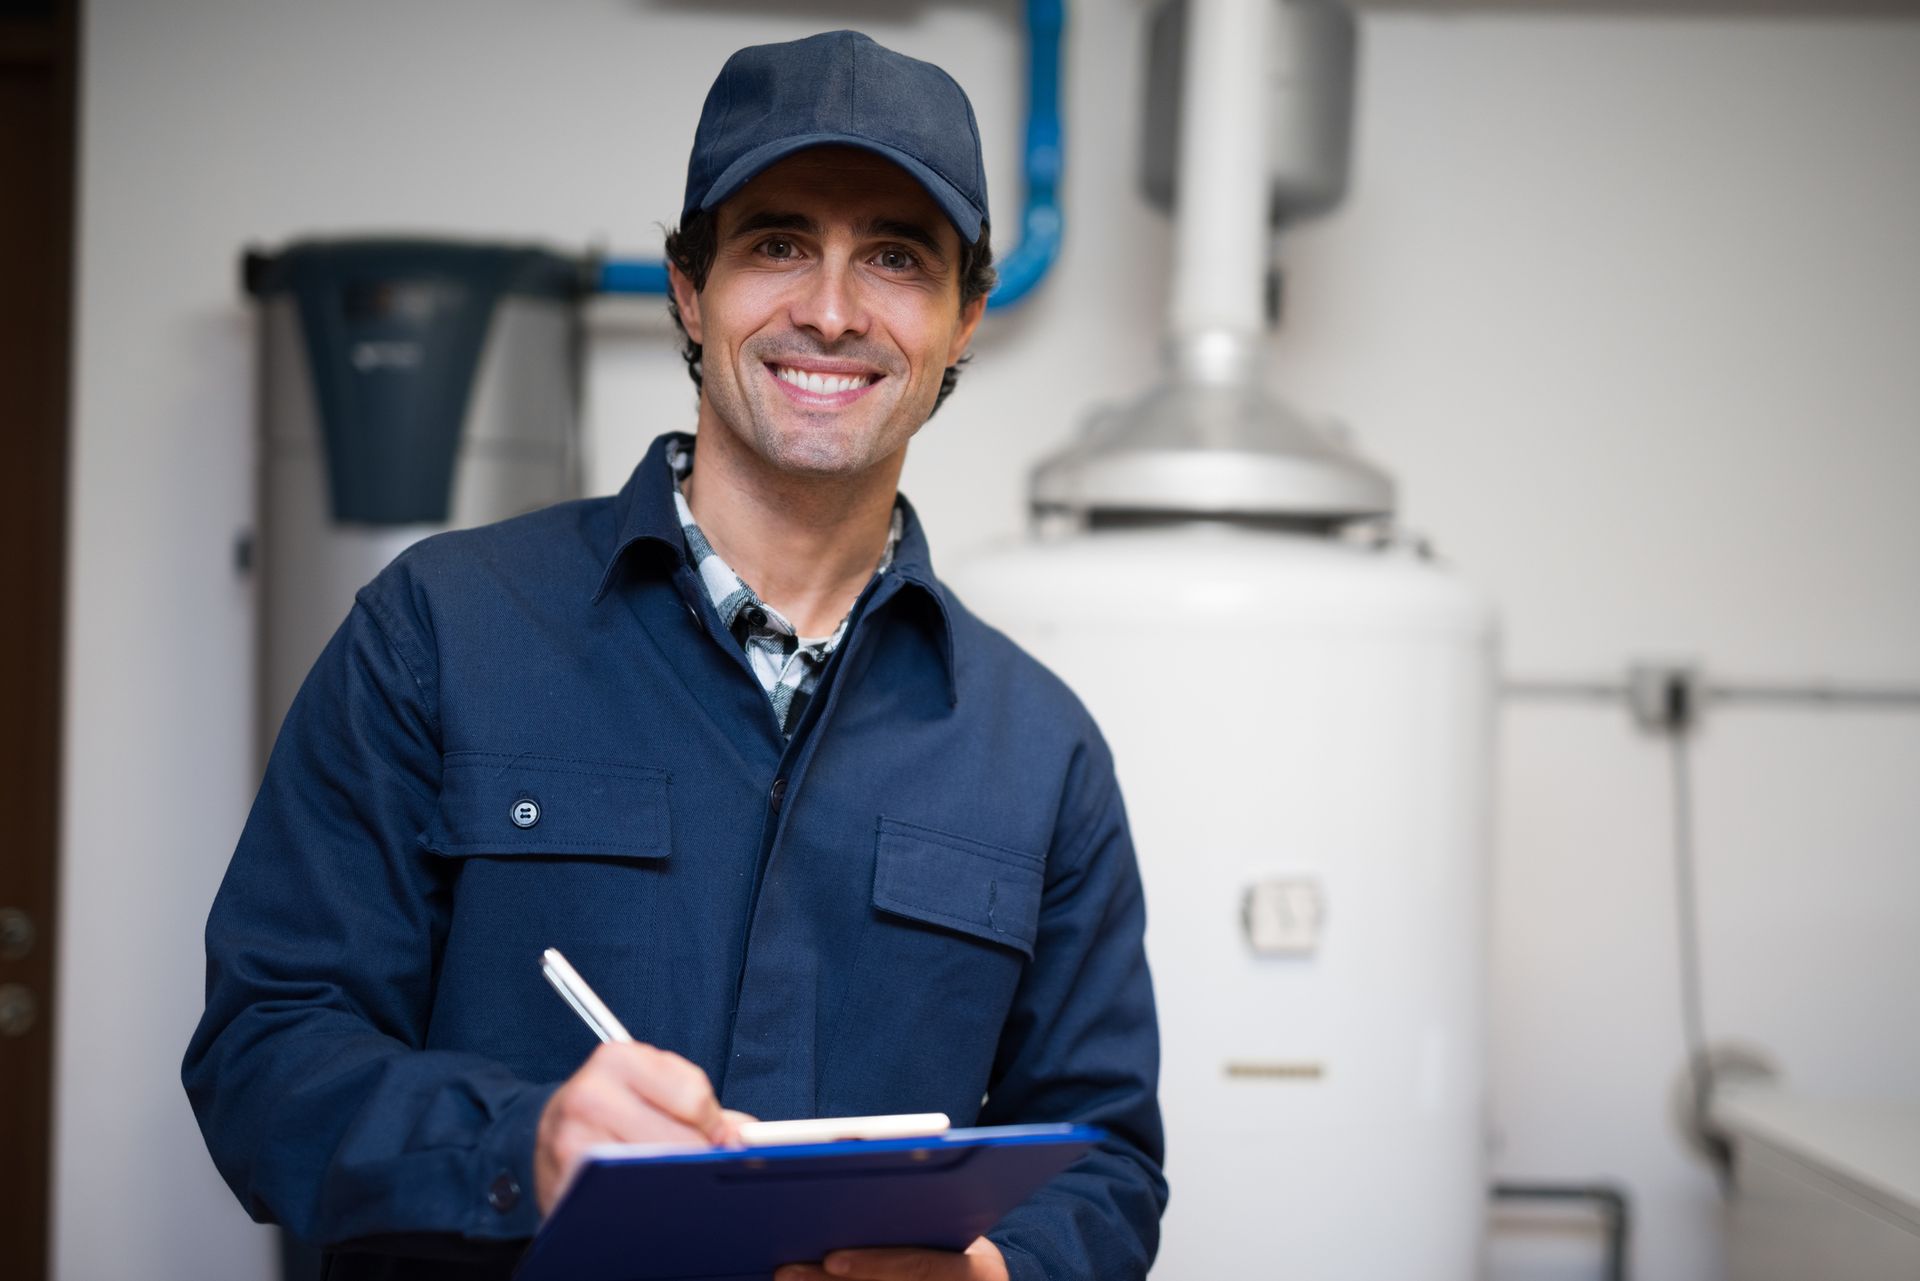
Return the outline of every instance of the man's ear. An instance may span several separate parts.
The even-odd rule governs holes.
[[[983,295],[961,307],[961,323],[950,346],[946,366],[951,367],[957,363],[967,350],[974,332],[981,320],[987,303],[987,297]]]
[[[670,287],[680,315],[681,322],[690,340],[697,344],[703,343],[700,313],[699,293],[677,265],[669,261],[668,266]]]

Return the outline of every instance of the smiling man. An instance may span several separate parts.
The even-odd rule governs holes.
[[[620,493],[421,542],[365,588],[291,709],[207,927],[208,1001],[182,1073],[217,1165],[251,1213],[329,1246],[333,1277],[504,1278],[588,1146],[602,1141],[730,1141],[742,1119],[944,1111],[959,1125],[1071,1121],[1101,1126],[1109,1137],[962,1253],[876,1248],[793,1262],[781,1281],[826,1275],[907,1281],[1143,1277],[1164,1207],[1155,1028],[1138,875],[1108,752],[1084,710],[1055,678],[970,614],[933,575],[923,531],[897,486],[909,441],[952,388],[992,283],[983,165],[971,105],[948,75],[848,31],[736,53],[709,92],[695,139],[681,224],[669,237],[673,303],[699,393],[695,434],[662,435]],[[542,985],[535,959],[550,944],[566,953],[640,1041],[602,1047]]]

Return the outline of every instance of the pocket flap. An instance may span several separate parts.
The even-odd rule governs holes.
[[[671,848],[668,773],[653,767],[536,755],[462,751],[444,756],[442,788],[435,824],[420,838],[424,847],[446,856],[541,854],[643,858],[666,858]]]
[[[1031,959],[1037,935],[1045,866],[1042,858],[884,817],[879,821],[873,903],[884,911],[939,926],[1016,949]]]

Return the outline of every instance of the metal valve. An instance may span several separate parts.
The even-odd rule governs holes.
[[[31,991],[23,985],[10,983],[0,986],[0,1037],[13,1038],[23,1036],[33,1027],[37,1017],[37,1005]]]
[[[24,958],[31,950],[37,937],[31,918],[22,910],[10,908],[0,908],[0,960],[16,960]]]

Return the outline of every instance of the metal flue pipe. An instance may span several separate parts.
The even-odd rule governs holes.
[[[1188,0],[1186,34],[1171,305],[1168,320],[1169,338],[1178,372],[1191,380],[1210,383],[1240,382],[1250,377],[1264,319],[1264,265],[1269,254],[1267,140],[1272,99],[1267,90],[1272,0]]]

